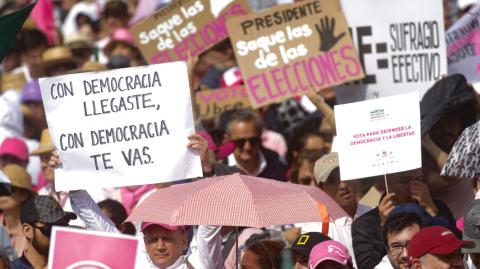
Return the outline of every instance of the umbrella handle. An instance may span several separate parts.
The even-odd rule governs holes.
[[[329,227],[330,217],[326,206],[324,204],[320,203],[318,203],[318,207],[322,224],[322,234],[327,235],[328,237]]]

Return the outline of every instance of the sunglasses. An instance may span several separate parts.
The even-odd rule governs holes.
[[[256,137],[244,138],[233,140],[234,143],[237,148],[243,148],[247,141],[251,144],[249,145],[255,146],[259,144],[260,144],[261,140],[260,137],[254,136]]]
[[[49,237],[51,236],[52,228],[53,226],[57,226],[66,227],[70,225],[67,223],[62,223],[48,224],[44,224],[44,226],[40,227],[34,224],[35,223],[30,223],[31,226],[38,229],[44,236]]]

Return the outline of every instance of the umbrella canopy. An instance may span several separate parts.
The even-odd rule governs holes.
[[[456,141],[442,170],[441,175],[448,176],[452,176],[468,178],[475,178],[480,177],[480,126],[480,121],[465,129],[457,141]]]
[[[277,225],[296,223],[328,221],[329,217],[335,220],[342,217],[347,216],[346,212],[331,198],[319,188],[299,185],[237,174],[206,179],[190,183],[171,186],[167,188],[157,190],[142,203],[133,210],[128,221],[147,221],[175,225],[206,225],[252,227],[259,228]]]
[[[425,94],[420,104],[421,116],[421,124],[422,136],[428,133],[432,128],[444,115],[453,110],[467,104],[473,105],[475,101],[475,92],[471,85],[468,84],[464,75],[460,74],[454,74],[437,81]]]

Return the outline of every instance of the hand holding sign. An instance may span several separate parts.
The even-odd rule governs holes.
[[[331,18],[331,20],[330,21],[328,16],[325,17],[320,19],[320,26],[319,24],[315,24],[315,26],[319,35],[321,44],[319,50],[323,52],[326,52],[333,48],[342,37],[345,36],[345,32],[341,33],[336,38],[334,33],[335,27],[335,18]]]
[[[208,173],[212,172],[212,167],[209,160],[208,145],[208,141],[201,136],[197,134],[195,134],[188,137],[189,141],[187,147],[192,150],[197,150],[199,153],[204,174],[208,174]]]
[[[434,217],[438,215],[438,209],[433,201],[431,196],[427,185],[420,181],[416,180],[410,182],[410,191],[412,198],[416,200],[420,206],[426,210],[432,217]]]
[[[40,79],[40,85],[49,127],[54,145],[59,149],[63,165],[55,170],[55,188],[62,191],[97,187],[114,187],[165,182],[201,176],[201,164],[199,156],[188,151],[186,138],[194,130],[191,101],[186,63],[176,62],[167,64],[120,69],[101,72],[76,74]]]

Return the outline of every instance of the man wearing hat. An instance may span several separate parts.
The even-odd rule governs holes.
[[[433,226],[422,229],[421,231],[414,235],[408,246],[409,261],[412,269],[464,269],[464,264],[462,259],[461,248],[471,248],[474,244],[470,241],[458,240],[452,231],[440,226]]]
[[[73,55],[69,47],[63,46],[56,46],[46,50],[42,55],[42,63],[32,72],[32,76],[36,77],[40,77],[45,76],[50,77],[62,75],[66,74],[73,69],[77,68],[77,64]]]
[[[54,148],[48,129],[44,129],[42,132],[40,142],[38,148],[31,152],[31,155],[39,156],[41,161],[41,168],[42,174],[40,175],[39,182],[43,180],[44,181],[43,186],[46,183],[53,183],[54,178],[54,174],[53,169],[49,165],[49,161]]]
[[[47,266],[48,260],[49,248],[51,232],[53,226],[68,226],[70,220],[77,218],[75,214],[71,212],[65,212],[57,202],[52,197],[40,195],[29,199],[22,208],[21,213],[21,220],[23,233],[28,243],[20,258],[17,259],[12,262],[12,268],[43,268]]]
[[[11,194],[7,196],[0,196],[0,209],[3,213],[2,224],[10,236],[12,244],[18,256],[20,256],[27,245],[27,241],[23,235],[20,217],[23,204],[34,194],[32,187],[31,179],[25,168],[15,164],[9,164],[2,168],[2,171],[10,181],[11,189]]]
[[[315,162],[314,171],[314,177],[318,187],[324,191],[342,207],[347,212],[348,216],[339,219],[334,222],[328,224],[328,234],[332,239],[340,242],[346,246],[352,254],[353,253],[352,238],[351,230],[353,221],[367,212],[372,208],[358,203],[357,194],[359,187],[359,181],[341,181],[340,177],[338,155],[336,152],[332,152],[323,156]],[[323,224],[321,223],[307,223],[305,224],[300,224],[302,232],[317,231],[324,231]],[[355,260],[353,257],[353,264],[356,265]]]
[[[295,266],[295,269],[308,269],[308,262],[310,254],[314,246],[324,241],[331,240],[331,238],[321,233],[317,232],[310,232],[301,235],[297,237],[291,246],[290,250],[291,249]]]
[[[480,228],[479,230],[480,222],[480,200],[476,200],[471,203],[465,215],[464,220],[463,240],[470,241],[474,242],[474,248],[463,248],[461,253],[468,254],[468,262],[469,268],[480,268]]]

